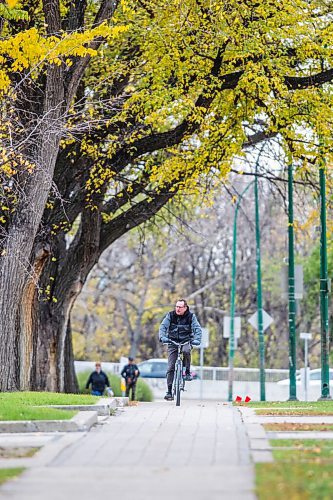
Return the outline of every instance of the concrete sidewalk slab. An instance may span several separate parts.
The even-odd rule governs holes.
[[[81,439],[77,440],[64,448],[42,467],[32,467],[16,480],[6,483],[0,490],[0,498],[15,500],[55,500],[61,498],[76,500],[89,500],[97,495],[119,496],[124,500],[133,500],[133,494],[137,500],[169,499],[182,500],[218,500],[223,499],[254,500],[254,470],[250,459],[248,441],[239,413],[231,407],[216,402],[202,403],[184,401],[180,408],[171,403],[145,403],[121,410],[104,425],[95,427]]]
[[[52,439],[48,441],[47,445],[44,445],[33,457],[27,458],[0,459],[0,468],[22,467],[31,468],[45,466],[51,461],[56,458],[57,455],[67,447],[71,445],[86,435],[85,431],[84,432],[68,433],[60,434],[54,433]],[[1,492],[0,497],[1,499]]]
[[[17,447],[39,447],[43,446],[55,438],[55,433],[2,433],[4,434],[0,434],[0,447],[6,448]],[[56,433],[56,435],[58,438],[64,434],[61,433]]]

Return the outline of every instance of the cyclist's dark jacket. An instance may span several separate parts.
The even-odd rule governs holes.
[[[175,311],[170,311],[163,320],[160,327],[159,337],[162,342],[167,342],[168,340],[172,340],[176,342],[183,343],[188,341],[195,345],[200,345],[202,332],[201,327],[194,313],[191,313],[188,308],[184,315],[177,315]]]
[[[88,389],[90,384],[92,385],[92,390],[95,391],[104,392],[106,386],[109,387],[110,385],[109,380],[106,374],[102,371],[99,372],[96,371],[92,372],[88,380],[86,385],[86,389]]]
[[[128,364],[126,365],[125,365],[121,372],[121,376],[125,378],[126,382],[129,377],[134,383],[139,376],[140,374],[140,372],[136,364]],[[135,371],[139,372],[137,373],[139,374],[135,375]]]

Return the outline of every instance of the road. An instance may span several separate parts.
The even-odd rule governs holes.
[[[227,404],[211,401],[203,402],[186,400],[177,408],[174,403],[161,401],[152,403],[144,403],[119,410],[117,415],[109,418],[103,425],[99,425],[63,450],[45,466],[28,469],[17,480],[6,483],[0,490],[0,499],[23,500],[90,500],[97,496],[101,498],[120,498],[124,500],[217,500],[225,499],[240,500],[254,500],[254,470],[249,456],[248,441],[238,411]]]

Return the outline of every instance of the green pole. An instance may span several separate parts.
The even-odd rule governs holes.
[[[255,179],[255,209],[256,231],[256,258],[257,280],[257,305],[258,327],[259,349],[259,357],[260,379],[260,401],[266,401],[265,392],[265,348],[263,324],[262,294],[261,264],[260,237],[260,224],[259,207],[258,184],[258,176],[256,175]],[[256,174],[258,174],[258,160],[256,166]]]
[[[234,361],[235,345],[234,325],[235,307],[236,281],[236,260],[237,238],[237,219],[239,207],[241,202],[242,198],[255,181],[253,181],[248,184],[239,197],[235,208],[233,228],[233,238],[232,261],[232,274],[231,287],[230,310],[230,327],[229,350],[229,360],[228,364],[229,368],[228,373],[228,401],[232,402],[233,398]]]
[[[296,389],[296,313],[295,290],[295,274],[294,251],[294,226],[293,203],[293,166],[290,160],[288,167],[288,260],[289,258],[288,267],[288,293],[289,315],[289,377],[290,381],[289,390],[289,401],[297,400]]]
[[[321,226],[320,249],[320,298],[321,320],[321,395],[320,400],[326,400],[331,399],[330,395],[329,378],[329,309],[328,305],[329,283],[328,275],[327,254],[326,204],[326,167],[323,160],[319,170],[320,180],[320,193],[321,205],[320,214]]]

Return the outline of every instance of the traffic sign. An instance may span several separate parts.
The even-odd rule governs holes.
[[[263,321],[263,331],[264,331],[273,323],[274,319],[263,309],[262,311]],[[256,311],[248,320],[249,323],[257,330],[258,330],[258,312]]]
[[[303,265],[295,265],[294,268],[295,275],[294,286],[294,293],[295,299],[303,299],[303,280],[304,282],[303,274]],[[289,278],[288,271],[289,273],[288,265],[284,265],[281,270],[281,279],[282,297],[288,297],[289,293]]]
[[[226,338],[230,338],[230,331],[231,317],[227,316],[224,316],[223,327],[223,337]],[[237,316],[235,317],[234,318],[234,339],[240,338],[241,332],[241,317]]]
[[[202,335],[201,342],[200,346],[203,348],[208,348],[209,346],[209,332],[208,328],[202,328]]]
[[[300,338],[306,340],[311,340],[312,336],[312,334],[310,333],[306,333],[302,332],[301,334],[300,332]]]

